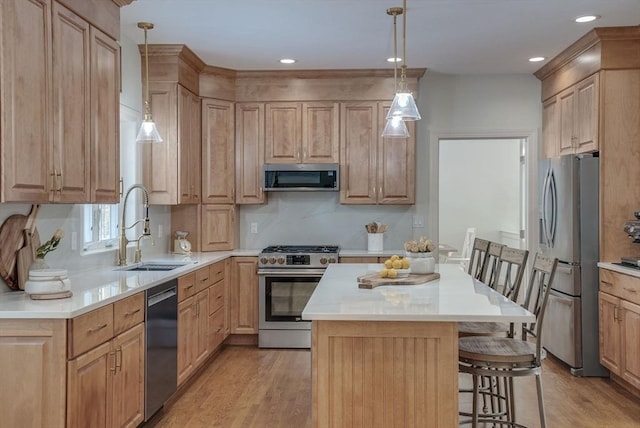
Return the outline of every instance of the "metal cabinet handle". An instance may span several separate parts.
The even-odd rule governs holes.
[[[635,289],[627,287],[623,287],[625,291],[627,291],[631,293],[636,293],[639,292]]]
[[[218,297],[217,295],[217,300],[224,298],[223,297],[223,295],[219,295]]]
[[[620,321],[619,314],[619,308],[618,306],[614,306],[614,321]]]
[[[187,290],[193,287],[193,284],[187,286],[186,285],[185,290]]]
[[[114,363],[113,367],[110,367],[109,370],[115,373],[116,369],[116,363],[117,357],[115,357],[116,353],[115,349],[114,351],[109,351],[109,357],[114,356]]]
[[[122,371],[122,347],[120,346],[118,346],[116,350],[115,359],[116,362],[115,367],[121,371]],[[118,355],[120,355],[120,357],[118,360]]]
[[[202,279],[201,278],[201,282],[205,282],[209,280],[209,278],[207,277]]]
[[[107,323],[88,329],[88,332],[91,333],[96,332],[102,329],[107,327]]]
[[[140,310],[139,308],[137,309],[136,309],[132,311],[127,312],[126,311],[125,316],[130,316],[135,314],[141,311]]]

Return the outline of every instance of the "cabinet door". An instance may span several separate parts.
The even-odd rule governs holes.
[[[67,401],[67,427],[72,428],[92,427],[101,428],[111,427],[113,385],[112,378],[116,370],[116,364],[115,351],[111,349],[111,343],[107,342],[91,350],[68,362]]]
[[[225,101],[209,99],[202,100],[202,202],[210,204],[233,204],[235,200],[235,153],[234,130],[235,115],[233,103]]]
[[[600,363],[616,374],[620,374],[621,358],[620,347],[621,349],[620,325],[618,321],[619,299],[606,293],[599,292],[599,337]]]
[[[200,119],[201,112],[199,98],[188,90],[180,85],[178,85],[178,124],[178,146],[179,194],[179,203],[187,204],[194,203],[198,203],[200,198],[200,167],[201,163],[200,126]]]
[[[237,103],[236,108],[236,204],[261,204],[265,202],[265,197],[263,189],[263,174],[262,167],[264,163],[264,104],[258,103]]]
[[[560,114],[557,97],[554,97],[543,103],[542,118],[543,157],[547,158],[553,158],[558,156],[560,136],[559,125]]]
[[[620,376],[635,387],[640,389],[640,306],[622,299],[621,304],[622,344],[622,362]]]
[[[257,264],[257,258],[253,257],[235,257],[232,262],[231,306],[231,333],[236,334],[258,334],[258,287]]]
[[[598,113],[599,107],[599,82],[598,75],[596,74],[575,85],[576,96],[575,128],[576,132],[576,153],[584,153],[598,150],[598,125],[599,117]]]
[[[87,22],[55,1],[53,7],[53,72],[54,124],[52,161],[50,167],[55,176],[55,188],[51,194],[54,201],[84,203],[90,201],[90,129],[91,125],[90,110],[90,27]]]
[[[50,167],[50,153],[52,129],[52,71],[51,2],[47,0],[26,1],[22,0],[3,0],[0,4],[0,26],[2,45],[0,51],[0,98],[0,138],[2,154],[0,158],[2,175],[2,202],[45,202],[49,200],[49,192],[52,182]]]
[[[236,216],[237,207],[234,205],[201,205],[202,213],[202,251],[216,251],[233,250],[236,246],[237,229],[236,222]]]
[[[119,181],[120,177],[119,164],[119,126],[120,122],[119,113],[120,77],[120,50],[117,42],[95,28],[91,26],[90,30],[91,46],[91,159],[91,202],[98,203],[119,203]]]
[[[341,108],[341,121],[340,162],[341,168],[340,203],[347,204],[375,204],[377,200],[376,186],[377,180],[376,168],[377,164],[378,129],[377,102],[364,102],[362,103],[342,103]]]
[[[186,380],[195,369],[194,362],[194,356],[193,351],[195,347],[196,321],[195,323],[196,311],[194,303],[195,297],[191,297],[178,304],[178,344],[177,367],[177,382],[179,386]]]
[[[1,319],[0,324],[0,427],[36,427],[59,428],[65,427],[66,345],[66,320],[17,319],[19,320]],[[21,404],[16,402],[16,393]]]
[[[149,193],[150,204],[173,205],[178,203],[177,195],[178,191],[178,145],[177,122],[177,85],[163,82],[149,82],[151,112],[159,133],[163,140],[162,144],[142,144],[142,170],[143,182]]]
[[[286,102],[280,103],[267,103],[265,109],[265,122],[266,126],[265,141],[265,163],[297,163],[302,162],[301,130],[301,107],[300,103]]]
[[[570,154],[575,152],[575,120],[574,116],[575,106],[575,92],[573,87],[562,92],[557,96],[558,100],[559,116],[559,125],[560,129],[559,138],[559,155]]]
[[[314,102],[302,104],[302,162],[307,163],[339,163],[339,104],[330,102]]]
[[[208,289],[196,294],[194,303],[196,314],[196,322],[195,326],[196,334],[196,338],[194,350],[194,364],[196,368],[205,361],[208,356],[211,349],[209,339],[209,311],[208,307],[209,299],[209,291]]]
[[[135,428],[143,422],[144,418],[145,336],[144,324],[141,323],[113,339],[111,348],[115,351],[116,369],[113,376],[113,402],[112,413],[113,427],[128,427]]]
[[[223,308],[221,308],[216,312],[209,316],[209,342],[210,352],[214,351],[221,345],[225,338],[225,324],[224,320],[225,312]]]
[[[379,141],[377,157],[378,161],[377,193],[379,204],[415,204],[416,159],[415,154],[416,129],[414,121],[406,121],[410,134],[409,138],[385,138],[381,137],[385,124],[385,119],[391,103],[378,103],[378,128]]]
[[[231,287],[232,281],[231,274],[231,270],[232,263],[231,259],[225,259],[225,277],[224,284],[225,288],[224,293],[224,304],[223,308],[225,313],[224,316],[224,338],[228,337],[231,332],[231,302]],[[257,270],[257,264],[256,266],[256,272]]]

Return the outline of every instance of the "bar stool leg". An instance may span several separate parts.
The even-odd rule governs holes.
[[[473,390],[472,397],[473,395],[472,410],[472,428],[477,428],[478,424],[478,398],[479,400],[478,391],[478,374],[473,374]]]
[[[538,399],[538,403],[540,419],[541,428],[546,428],[546,421],[544,405],[543,399],[543,395],[541,379],[541,374],[539,373],[535,375],[536,379],[537,391]]]

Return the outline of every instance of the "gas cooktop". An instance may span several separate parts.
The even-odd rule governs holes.
[[[312,245],[278,245],[274,246],[269,246],[263,249],[261,253],[336,253],[340,250],[338,246]]]
[[[277,245],[267,247],[260,252],[259,261],[259,268],[284,268],[288,269],[297,268],[326,268],[329,263],[337,263],[339,248],[338,246],[319,245]]]

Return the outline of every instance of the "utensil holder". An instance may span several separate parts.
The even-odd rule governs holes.
[[[368,252],[383,252],[383,239],[384,233],[368,233],[368,247],[367,245]]]

